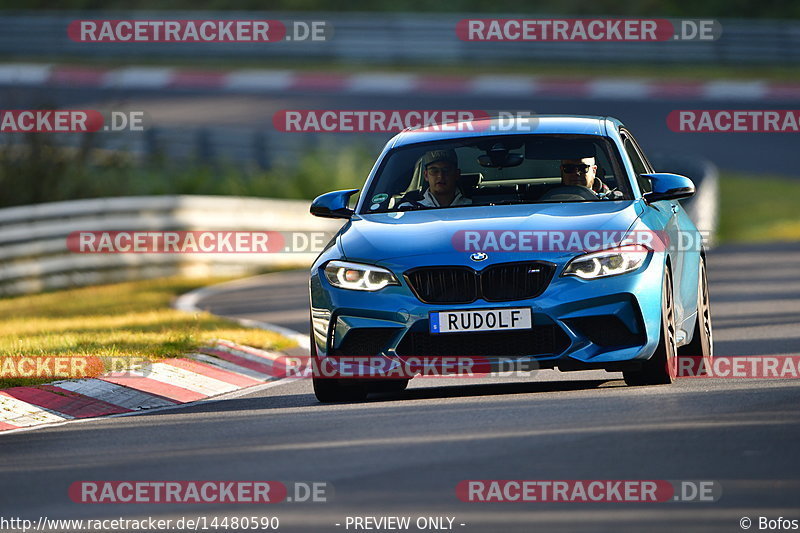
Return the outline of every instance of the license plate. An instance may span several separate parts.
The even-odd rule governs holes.
[[[532,313],[530,308],[504,308],[502,309],[490,309],[447,311],[429,313],[430,333],[450,333],[528,329],[532,328]]]

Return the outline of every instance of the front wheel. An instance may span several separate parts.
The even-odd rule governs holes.
[[[319,402],[324,403],[353,402],[365,401],[367,394],[366,388],[362,385],[342,385],[335,379],[313,377],[313,386],[315,395]]]
[[[698,289],[697,317],[691,341],[688,345],[679,348],[679,357],[688,357],[692,359],[690,367],[698,374],[708,373],[708,369],[713,365],[713,336],[707,274],[705,261],[701,259],[700,266]]]
[[[672,279],[670,269],[666,268],[664,277],[664,281],[662,285],[661,324],[660,340],[655,352],[648,360],[644,361],[640,370],[634,371],[626,371],[622,374],[627,385],[645,385],[668,384],[673,382],[677,375],[677,359],[676,336]]]
[[[320,377],[312,375],[313,388],[317,400],[322,403],[352,402],[365,401],[367,394],[366,388],[361,384],[356,383],[348,384],[342,384],[339,379],[334,378]],[[320,369],[315,340],[311,338],[311,352],[312,370]]]

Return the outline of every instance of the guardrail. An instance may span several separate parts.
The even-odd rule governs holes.
[[[30,58],[78,57],[111,60],[145,57],[196,59],[199,55],[206,58],[265,59],[354,62],[432,64],[508,63],[526,61],[611,62],[727,64],[800,64],[800,22],[773,20],[741,20],[721,19],[722,37],[715,41],[617,42],[466,42],[458,39],[455,28],[459,20],[466,18],[486,18],[488,14],[414,13],[332,13],[235,11],[63,11],[44,14],[31,11],[10,11],[0,17],[0,55]],[[329,42],[284,41],[261,44],[217,43],[82,43],[70,41],[66,33],[70,21],[81,19],[263,19],[312,21],[324,21],[333,26],[333,36]],[[503,14],[503,18],[552,18],[552,15],[523,15]]]
[[[684,175],[692,179],[695,184],[696,190],[695,195],[681,202],[683,207],[698,229],[703,233],[706,246],[708,248],[714,245],[719,213],[719,172],[717,167],[710,161],[703,159],[662,154],[652,154],[649,159],[657,172],[668,172]]]
[[[148,253],[84,254],[71,252],[67,247],[67,236],[74,231],[174,231],[184,230],[231,231],[315,231],[336,232],[342,222],[315,218],[308,213],[308,201],[206,196],[159,196],[155,197],[127,197],[69,201],[0,209],[0,295],[10,295],[62,288],[181,274],[191,276],[242,275],[273,267],[308,266],[317,253]]]

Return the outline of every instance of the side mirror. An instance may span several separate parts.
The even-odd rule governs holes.
[[[649,204],[657,201],[687,198],[695,194],[695,187],[690,178],[681,175],[666,173],[653,173],[651,174],[641,174],[642,177],[650,179],[653,185],[652,191],[643,195],[644,200]]]
[[[354,211],[348,208],[349,199],[351,195],[359,191],[359,189],[349,189],[326,193],[313,200],[310,209],[310,213],[315,216],[326,218],[339,218],[348,219],[353,215]]]

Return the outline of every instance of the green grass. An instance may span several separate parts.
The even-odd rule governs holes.
[[[94,150],[87,146],[78,150],[56,147],[46,135],[33,134],[23,146],[0,146],[0,208],[49,202],[90,198],[143,195],[160,195],[183,194],[248,196],[272,198],[311,199],[330,190],[362,187],[377,154],[374,149],[358,145],[347,146],[325,145],[309,150],[292,167],[280,163],[269,169],[247,169],[223,163],[212,165],[197,163],[172,164],[157,160],[138,165],[123,153]]]
[[[792,241],[800,240],[800,209],[797,204],[800,199],[800,179],[785,178],[776,176],[759,176],[730,173],[724,173],[720,179],[720,214],[718,236],[719,242],[747,242]]]
[[[223,339],[265,349],[280,350],[297,345],[294,341],[268,331],[246,328],[204,312],[193,315],[169,308],[171,301],[179,295],[216,280],[199,280],[179,278],[166,278],[50,292],[41,294],[0,299],[0,364],[8,357],[93,357],[98,364],[88,365],[87,375],[97,375],[121,361],[155,360],[181,356],[216,339]],[[0,378],[0,388],[48,382],[54,379],[15,378]]]

